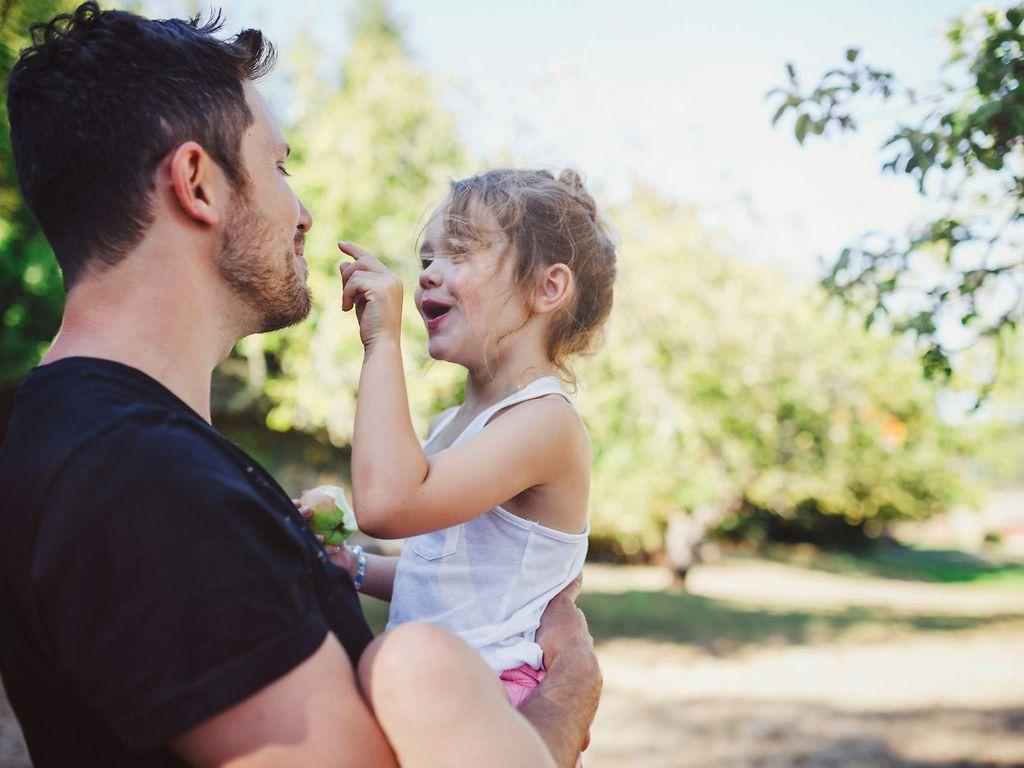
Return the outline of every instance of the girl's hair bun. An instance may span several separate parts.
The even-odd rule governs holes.
[[[562,171],[558,177],[558,181],[567,186],[573,195],[590,216],[590,217],[596,221],[598,213],[597,205],[593,198],[587,189],[581,176],[576,170],[570,168]]]
[[[568,359],[592,349],[611,310],[616,269],[616,250],[608,225],[577,171],[568,168],[556,175],[547,170],[499,168],[451,183],[449,195],[441,206],[445,226],[446,248],[465,253],[488,243],[490,235],[478,225],[475,206],[480,205],[490,213],[506,236],[515,259],[515,283],[525,296],[533,294],[537,273],[553,264],[565,263],[573,273],[574,287],[569,299],[553,318],[548,339],[548,358],[571,380],[575,380],[567,363]]]

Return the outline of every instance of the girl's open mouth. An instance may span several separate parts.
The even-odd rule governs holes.
[[[422,306],[422,311],[425,318],[428,330],[432,331],[436,329],[451,310],[451,306],[432,300],[424,300]]]

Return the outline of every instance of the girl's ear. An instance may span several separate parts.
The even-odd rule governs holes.
[[[175,198],[184,214],[197,222],[212,226],[219,224],[222,215],[220,209],[225,202],[222,188],[224,180],[221,170],[205,150],[196,141],[188,141],[179,146],[170,156],[168,162],[169,181]]]
[[[539,315],[553,312],[560,308],[570,297],[574,288],[574,277],[570,268],[562,263],[556,263],[546,268],[542,274],[538,284],[534,299],[534,309]]]

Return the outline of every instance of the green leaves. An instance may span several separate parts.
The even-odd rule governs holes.
[[[796,121],[794,131],[797,141],[802,145],[811,125],[811,120],[809,115],[805,114],[801,114]]]
[[[0,145],[5,151],[0,152],[0,309],[0,391],[17,385],[37,362],[59,327],[64,299],[62,279],[51,250],[35,220],[25,206],[17,186],[11,149],[5,98],[0,105]],[[27,46],[29,25],[74,7],[77,3],[60,0],[24,0],[4,5],[0,30],[0,80],[5,92],[7,81],[18,51]]]
[[[920,194],[935,198],[936,207],[963,212],[958,218],[940,217],[919,227],[921,233],[882,250],[844,249],[823,284],[832,293],[864,309],[869,326],[881,314],[889,314],[888,299],[900,285],[917,283],[929,317],[894,312],[891,325],[895,332],[916,334],[921,343],[924,372],[931,377],[950,374],[953,360],[937,329],[940,314],[976,331],[978,340],[991,338],[1003,328],[1014,329],[1024,313],[1024,302],[1019,299],[1001,311],[980,312],[974,302],[1011,292],[1024,281],[1024,264],[1019,255],[1024,232],[1021,219],[1024,208],[1024,61],[1024,5],[1018,3],[1004,12],[984,10],[952,22],[946,34],[951,49],[949,79],[926,91],[900,86],[892,73],[864,64],[858,48],[846,49],[846,67],[828,70],[814,89],[805,94],[796,89],[797,72],[787,64],[788,88],[774,89],[768,96],[784,98],[772,117],[773,126],[791,109],[795,114],[794,137],[802,146],[811,135],[825,135],[831,126],[841,131],[856,129],[852,105],[867,96],[900,101],[916,119],[896,126],[883,147],[889,154],[880,166],[884,171],[913,178]],[[945,275],[903,281],[921,257],[938,253],[946,267]],[[946,285],[958,290],[939,290]]]
[[[362,351],[354,316],[341,312],[338,239],[353,241],[376,253],[405,280],[407,290],[403,337],[409,371],[423,376],[430,367],[431,375],[410,392],[420,425],[437,404],[453,397],[458,372],[451,366],[429,366],[424,331],[411,299],[419,269],[415,243],[430,211],[446,192],[446,180],[460,176],[465,164],[452,117],[441,104],[426,73],[408,52],[384,1],[364,0],[357,4],[353,37],[344,60],[333,62],[341,80],[321,76],[326,53],[310,45],[293,47],[293,59],[282,62],[282,68],[291,75],[301,118],[284,129],[293,148],[292,186],[313,214],[315,225],[307,237],[305,253],[310,265],[309,283],[315,304],[308,322],[239,346],[235,360],[245,359],[246,376],[233,380],[230,393],[257,391],[267,425],[280,432],[299,430],[340,448],[350,446]],[[227,397],[244,410],[253,409],[252,398]],[[252,375],[252,371],[266,371],[264,380]]]
[[[960,496],[958,480],[943,469],[950,456],[948,429],[941,424],[933,404],[934,387],[923,380],[915,360],[899,354],[895,340],[865,332],[856,322],[832,310],[817,289],[794,286],[785,276],[716,250],[690,211],[641,191],[630,203],[608,213],[622,236],[624,253],[612,319],[604,349],[581,368],[582,390],[578,399],[589,426],[594,449],[592,523],[594,536],[624,553],[660,548],[662,531],[672,512],[707,504],[741,514],[755,508],[785,519],[797,513],[852,520],[920,518]],[[836,262],[841,285],[862,267],[862,255],[851,247]]]

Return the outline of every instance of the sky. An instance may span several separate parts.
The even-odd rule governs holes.
[[[757,262],[776,262],[794,274],[817,275],[822,257],[829,259],[867,230],[903,233],[931,209],[909,180],[882,174],[880,145],[894,125],[892,113],[880,104],[865,104],[861,132],[799,147],[788,123],[770,126],[773,105],[765,93],[784,82],[784,63],[792,60],[804,83],[814,83],[825,70],[842,62],[847,47],[861,47],[864,59],[920,87],[936,81],[947,53],[941,30],[948,19],[969,11],[974,4],[960,0],[854,0],[721,3],[659,0],[561,0],[505,2],[457,0],[391,0],[410,49],[433,78],[444,101],[453,109],[462,138],[481,168],[507,150],[523,164],[576,168],[584,174],[600,204],[624,200],[637,183],[698,209],[700,217],[724,245]],[[280,3],[267,0],[222,0],[230,29],[261,26],[287,56],[299,30],[311,30],[327,48],[343,56],[349,34],[349,0]],[[145,5],[150,15],[182,15],[194,4],[180,0],[151,0]]]

